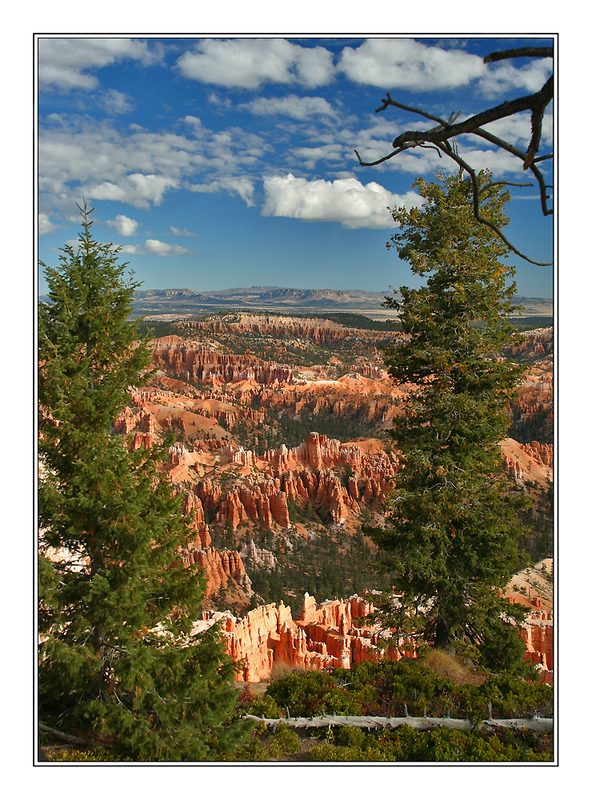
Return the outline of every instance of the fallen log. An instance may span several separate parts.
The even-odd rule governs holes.
[[[52,735],[56,739],[63,741],[69,744],[75,744],[88,745],[87,741],[77,736],[63,732],[59,730],[46,725],[46,724],[39,722],[39,730]]]
[[[343,716],[327,715],[318,717],[268,718],[247,714],[244,718],[263,723],[269,726],[275,726],[280,724],[299,729],[309,729],[338,726],[349,726],[370,729],[389,728],[393,729],[406,725],[417,730],[427,730],[442,727],[469,732],[482,727],[487,728],[506,728],[518,730],[526,730],[538,732],[552,732],[554,719],[535,717],[528,719],[488,719],[475,723],[467,719],[460,719],[445,717],[410,717]]]

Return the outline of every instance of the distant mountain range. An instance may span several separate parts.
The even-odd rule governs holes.
[[[297,305],[315,303],[345,305],[364,303],[374,306],[381,303],[389,292],[372,292],[361,290],[305,289],[259,286],[246,288],[232,288],[204,293],[187,289],[165,289],[141,290],[136,292],[136,302],[150,302],[167,300],[180,301],[191,300],[199,303],[204,302],[213,304],[232,305],[239,303],[253,303],[270,302],[291,305]]]
[[[396,310],[383,308],[385,296],[399,296],[386,289],[381,292],[351,289],[306,289],[263,286],[246,287],[241,287],[207,292],[201,292],[185,288],[171,288],[140,290],[135,293],[132,313],[134,317],[146,316],[207,314],[227,310],[238,310],[304,314],[340,312],[359,313],[375,319],[395,318]],[[549,299],[518,296],[515,300],[520,309],[516,317],[553,317],[553,302]],[[49,298],[45,295],[40,295],[40,302],[47,302]]]
[[[376,318],[392,317],[397,314],[391,309],[384,309],[384,297],[393,294],[387,290],[380,292],[344,289],[305,289],[264,286],[253,286],[211,291],[206,293],[187,289],[157,289],[137,291],[134,298],[134,316],[169,314],[187,314],[229,309],[292,313],[323,312],[339,311],[364,314]],[[553,305],[551,300],[540,298],[517,297],[516,301],[521,307],[520,316],[553,316]]]

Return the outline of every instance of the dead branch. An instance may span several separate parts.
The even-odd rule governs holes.
[[[458,112],[451,114],[448,120],[435,115],[426,110],[395,101],[388,92],[377,109],[377,113],[392,107],[423,117],[436,123],[435,127],[424,130],[410,130],[398,135],[392,142],[393,151],[374,161],[363,161],[358,151],[354,150],[360,166],[377,166],[411,148],[419,147],[435,149],[441,158],[442,152],[457,163],[470,176],[473,192],[473,206],[475,218],[492,229],[512,252],[531,263],[540,266],[550,266],[553,262],[540,262],[530,258],[515,247],[496,226],[480,214],[480,204],[484,189],[479,188],[475,170],[459,155],[454,140],[459,135],[475,135],[508,152],[520,160],[524,171],[529,171],[535,179],[538,186],[542,215],[547,216],[554,212],[548,205],[549,197],[544,177],[537,165],[541,162],[553,158],[553,153],[539,154],[542,134],[542,126],[545,110],[553,98],[554,80],[552,75],[539,91],[497,105],[457,122]],[[525,111],[531,111],[531,138],[527,148],[524,152],[509,142],[485,130],[483,126]],[[525,47],[496,52],[484,57],[485,63],[520,57],[553,57],[553,47]],[[498,181],[497,184],[511,186],[527,186],[532,184]]]
[[[87,741],[77,736],[63,732],[59,730],[46,725],[40,722],[39,725],[39,730],[48,734],[61,741],[71,744],[89,745]]]
[[[417,730],[429,730],[441,727],[469,732],[481,727],[494,729],[499,728],[519,730],[528,730],[541,733],[552,732],[554,723],[552,718],[511,719],[488,719],[475,723],[467,719],[458,719],[446,717],[408,717],[342,716],[328,715],[318,717],[268,718],[246,714],[244,718],[263,723],[268,726],[286,725],[293,728],[302,729],[347,726],[371,729],[397,728],[406,725]]]
[[[484,63],[489,63],[511,58],[524,57],[553,57],[553,47],[525,47],[523,48],[508,49],[503,51],[497,51],[484,57]]]

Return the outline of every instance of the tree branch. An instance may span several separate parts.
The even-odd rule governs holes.
[[[447,717],[414,717],[410,716],[400,717],[348,716],[329,715],[318,717],[268,718],[245,714],[243,718],[263,723],[268,726],[285,725],[293,728],[302,729],[341,726],[359,727],[364,729],[387,728],[397,728],[405,725],[417,730],[430,730],[441,727],[465,731],[470,731],[479,726],[484,726],[488,728],[509,728],[517,730],[530,730],[538,732],[553,732],[553,718],[511,719],[489,719],[474,723],[467,719],[458,719]]]
[[[553,98],[554,80],[552,75],[537,92],[507,101],[473,115],[457,123],[458,112],[451,114],[448,120],[416,107],[394,100],[388,92],[375,112],[380,112],[392,107],[420,116],[437,123],[435,127],[424,130],[409,130],[396,136],[392,143],[393,151],[374,161],[363,161],[358,151],[354,151],[360,166],[376,166],[393,158],[405,150],[416,147],[434,148],[439,155],[443,152],[460,166],[470,177],[473,188],[473,203],[475,218],[492,229],[516,255],[537,266],[550,266],[553,262],[540,262],[528,257],[512,244],[495,225],[480,215],[479,210],[483,190],[479,191],[475,170],[459,156],[458,151],[450,141],[461,135],[473,134],[508,152],[520,160],[524,171],[530,171],[538,184],[542,216],[552,215],[553,211],[548,205],[549,196],[547,192],[548,187],[537,163],[553,158],[553,154],[538,155],[542,137],[542,127],[545,110]],[[527,150],[523,152],[509,142],[483,129],[483,126],[525,111],[531,111],[531,137]],[[524,47],[495,52],[484,57],[484,63],[491,63],[507,59],[526,57],[553,57],[553,47]],[[509,186],[528,185],[509,182],[504,183]]]
[[[532,259],[522,252],[512,244],[498,227],[485,217],[481,216],[480,209],[480,191],[475,170],[463,159],[455,152],[449,142],[441,143],[442,150],[453,160],[468,174],[471,180],[473,192],[473,213],[476,220],[492,229],[511,251],[525,260],[537,266],[552,266],[552,262],[539,262]]]
[[[483,58],[484,63],[490,63],[502,60],[520,57],[553,57],[553,47],[524,47],[501,51],[497,51],[488,55]]]

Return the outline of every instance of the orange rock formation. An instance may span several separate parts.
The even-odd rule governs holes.
[[[218,481],[207,478],[195,483],[195,490],[204,508],[214,514],[215,523],[235,529],[241,525],[256,524],[269,529],[275,525],[285,528],[291,525],[289,501],[303,507],[308,506],[333,522],[343,524],[360,513],[362,504],[381,503],[392,489],[398,462],[394,455],[386,452],[380,442],[372,440],[342,444],[338,441],[313,432],[299,447],[289,449],[283,445],[259,458],[249,451],[229,445],[222,453],[231,463],[243,466],[247,472],[229,488],[223,489]],[[345,475],[341,475],[333,469],[347,470]],[[251,474],[250,467],[256,467],[259,472]],[[266,477],[257,477],[263,471]]]
[[[546,489],[553,477],[553,445],[534,442],[527,444],[522,444],[510,438],[501,441],[502,453],[506,470],[520,483],[529,482],[536,483]]]
[[[289,366],[265,361],[254,357],[224,353],[197,342],[190,342],[178,336],[168,336],[154,340],[152,357],[155,365],[183,379],[197,381],[204,384],[231,383],[249,381],[268,386],[280,383],[290,383],[294,374]]]
[[[403,655],[414,656],[412,644],[394,639],[387,651],[377,647],[381,634],[376,626],[358,627],[356,621],[369,615],[374,610],[370,604],[358,597],[331,601],[318,606],[313,598],[305,594],[304,607],[300,618],[294,621],[289,607],[275,603],[258,607],[239,620],[228,614],[210,614],[208,620],[196,625],[195,633],[223,616],[228,652],[236,662],[243,664],[236,676],[239,681],[258,682],[270,679],[274,665],[280,664],[303,669],[321,670],[333,667],[349,668],[365,660],[379,661],[384,656],[398,661]]]
[[[393,336],[391,332],[364,331],[354,328],[350,328],[330,320],[259,314],[233,314],[225,318],[218,318],[201,321],[184,321],[178,328],[189,333],[240,335],[244,333],[276,338],[309,339],[318,345],[334,344],[350,337],[360,338],[366,336],[375,340],[389,341]]]
[[[553,563],[552,559],[545,559],[530,568],[525,569],[515,575],[508,584],[505,594],[511,602],[525,606],[529,612],[519,631],[526,645],[528,659],[537,667],[546,683],[553,684],[554,658],[553,613],[553,581],[552,577]]]

